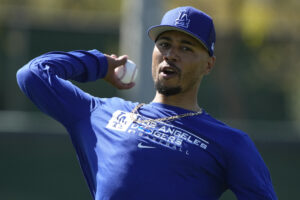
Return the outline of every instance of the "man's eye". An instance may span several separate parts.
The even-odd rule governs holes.
[[[168,43],[164,42],[160,43],[159,42],[159,46],[163,48],[168,48],[170,45]]]
[[[188,47],[184,47],[186,46],[182,47],[182,50],[185,51],[192,51],[192,49]]]

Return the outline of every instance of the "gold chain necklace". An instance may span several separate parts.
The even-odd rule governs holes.
[[[202,114],[202,110],[200,107],[200,111],[196,112],[192,112],[178,115],[167,117],[154,119],[138,120],[134,116],[134,114],[139,114],[138,111],[138,109],[145,105],[144,103],[139,103],[131,112],[131,117],[133,122],[141,123],[156,122],[169,121],[173,121],[173,120],[189,116],[193,116]]]

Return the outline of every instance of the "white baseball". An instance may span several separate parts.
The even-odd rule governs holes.
[[[115,69],[115,73],[117,77],[121,80],[121,82],[126,84],[130,83],[134,81],[137,75],[137,68],[136,64],[132,61],[128,59],[125,65],[120,66],[116,68]]]

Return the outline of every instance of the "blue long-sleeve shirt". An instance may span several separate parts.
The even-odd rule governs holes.
[[[204,111],[201,115],[181,118],[170,122],[153,121],[141,123],[134,122],[133,118],[146,119],[153,119],[183,114],[191,111],[168,105],[156,103],[147,104],[141,107],[136,114],[131,111],[139,104],[118,98],[101,98],[95,97],[83,91],[67,80],[73,80],[82,82],[93,81],[102,78],[106,75],[108,66],[105,56],[97,50],[90,51],[56,52],[48,53],[34,59],[19,70],[17,74],[18,83],[21,89],[33,102],[39,109],[64,125],[70,135],[90,190],[94,199],[117,199],[144,200],[151,199],[163,200],[167,199],[212,200],[218,199],[225,190],[231,189],[239,200],[266,200],[277,199],[273,188],[268,170],[253,143],[247,135],[220,122],[213,118]]]

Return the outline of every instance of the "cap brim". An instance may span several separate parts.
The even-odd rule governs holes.
[[[172,31],[173,30],[182,32],[187,34],[194,38],[202,44],[204,48],[208,50],[207,46],[200,38],[199,40],[199,36],[197,36],[192,33],[188,31],[174,26],[166,25],[156,25],[158,26],[153,26],[148,29],[148,34],[151,40],[156,41],[158,36],[164,32],[168,31]]]

